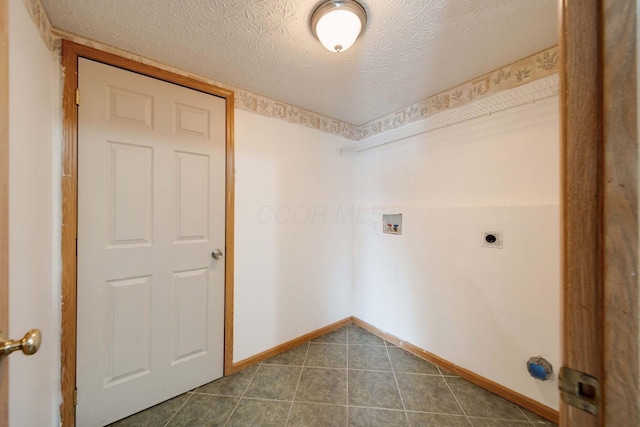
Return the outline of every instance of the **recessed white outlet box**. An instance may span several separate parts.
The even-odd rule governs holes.
[[[502,249],[503,245],[502,231],[492,230],[494,231],[485,231],[483,234],[482,246],[491,248]]]
[[[402,235],[402,214],[383,214],[382,219],[383,233],[387,234],[391,234]]]

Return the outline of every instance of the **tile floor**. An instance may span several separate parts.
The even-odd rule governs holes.
[[[504,427],[549,426],[553,424],[522,408],[405,351],[354,325],[349,325],[235,374],[210,383],[113,424],[112,427],[151,426],[324,426],[453,426]]]

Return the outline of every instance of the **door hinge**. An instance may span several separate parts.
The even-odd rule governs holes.
[[[559,374],[559,387],[561,395],[561,399],[567,404],[580,409],[593,415],[598,415],[600,406],[600,387],[598,379],[588,374],[566,367],[562,367]]]
[[[78,392],[77,388],[74,389],[73,398],[73,402],[74,406],[77,406],[78,402]]]
[[[77,258],[78,255],[78,240],[76,237],[75,242],[75,254]]]
[[[80,92],[79,88],[76,88],[75,95],[75,101],[76,105],[80,106]]]

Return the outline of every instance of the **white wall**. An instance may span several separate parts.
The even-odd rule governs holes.
[[[353,158],[337,155],[337,148],[350,143],[345,138],[236,109],[235,136],[236,174],[235,257],[235,310],[234,361],[239,361],[351,315],[351,282],[353,227]]]
[[[236,183],[235,326],[234,361],[238,361],[351,315],[351,261],[353,233],[351,218],[353,202],[353,168],[351,158],[337,156],[337,147],[350,143],[344,138],[236,109],[235,139],[237,179]],[[41,328],[44,341],[39,352],[29,358],[19,355],[12,356],[10,367],[10,425],[33,426],[57,425],[59,421],[60,319],[60,176],[61,172],[60,83],[59,59],[47,50],[21,1],[10,0],[10,273],[11,337],[20,337],[31,327]],[[30,304],[30,311],[14,309]]]
[[[420,347],[551,406],[557,407],[556,381],[541,383],[530,378],[523,367],[528,356],[542,354],[559,369],[559,236],[558,123],[557,100],[548,100],[353,156],[338,156],[335,149],[350,142],[342,138],[236,109],[235,326],[234,361],[241,360],[353,314]],[[30,357],[13,355],[10,364],[10,425],[31,426],[57,425],[59,400],[60,224],[60,75],[57,59],[45,47],[20,0],[10,0],[10,306],[10,336],[19,337],[32,327],[41,328],[45,340],[39,353]],[[404,236],[381,235],[381,212],[403,212]],[[484,227],[501,228],[506,244],[503,250],[483,249],[479,246]],[[18,310],[28,303],[32,310]]]
[[[29,358],[20,353],[12,355],[10,361],[10,425],[30,427],[58,425],[60,397],[59,389],[60,367],[59,339],[60,321],[60,145],[60,76],[58,60],[45,46],[21,0],[9,0],[10,120],[10,184],[9,241],[10,249],[9,270],[10,338],[21,338],[28,329],[39,328],[44,338],[39,352]]]
[[[356,188],[358,204],[366,213],[357,224],[354,248],[354,315],[421,348],[554,408],[558,407],[557,378],[543,383],[529,377],[524,364],[530,356],[541,355],[551,361],[556,371],[560,368],[560,310],[559,125],[558,100],[556,97],[418,136],[357,155]],[[382,212],[403,214],[403,236],[382,234]],[[503,231],[504,249],[482,248],[483,231],[496,229]]]

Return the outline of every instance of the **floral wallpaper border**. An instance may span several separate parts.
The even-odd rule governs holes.
[[[340,148],[338,153],[359,152],[409,138],[418,135],[433,131],[482,117],[487,117],[500,112],[527,104],[531,104],[558,96],[559,88],[559,73],[550,75],[510,89],[506,89],[497,93],[452,109],[442,111],[429,117],[374,135]]]
[[[130,52],[57,29],[52,29],[53,35],[59,40],[64,39],[146,64],[213,85],[234,91],[236,108],[256,113],[264,116],[278,119],[320,130],[329,133],[342,136],[349,139],[357,140],[360,134],[359,127],[294,106],[276,100],[261,96],[245,90],[191,73]],[[62,45],[58,40],[57,45]]]
[[[543,51],[522,59],[516,62],[435,95],[410,106],[360,126],[359,139],[366,138],[428,117],[440,112],[457,108],[469,103],[506,90],[515,88],[559,72],[559,50],[557,45]]]
[[[44,42],[48,49],[55,51],[60,49],[60,39],[54,36],[49,18],[44,8],[39,0],[23,0],[25,6],[40,34]]]
[[[450,110],[505,90],[514,88],[553,74],[559,72],[559,48],[555,46],[437,94],[417,103],[360,126],[353,125],[241,89],[175,68],[138,55],[73,34],[53,28],[40,0],[23,0],[47,47],[54,51],[60,51],[62,38],[182,75],[234,91],[236,108],[316,129],[356,141],[382,133],[428,117],[443,111]]]

